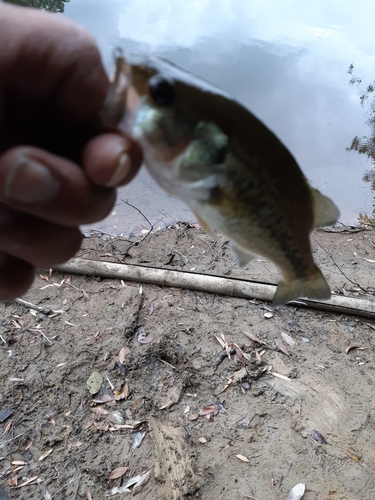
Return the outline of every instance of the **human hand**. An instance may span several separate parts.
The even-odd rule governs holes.
[[[81,236],[78,226],[102,219],[110,212],[115,200],[115,187],[129,182],[137,172],[141,163],[141,153],[138,147],[126,137],[112,132],[99,134],[99,114],[108,90],[109,83],[93,38],[81,27],[62,17],[28,8],[11,6],[0,2],[0,300],[7,300],[20,295],[28,289],[33,279],[35,267],[48,267],[71,258],[79,248]]]

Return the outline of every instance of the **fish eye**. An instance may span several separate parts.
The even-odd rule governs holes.
[[[171,83],[167,80],[163,78],[158,75],[154,75],[149,81],[149,89],[150,95],[154,102],[161,107],[165,107],[173,104],[174,100],[174,89]]]

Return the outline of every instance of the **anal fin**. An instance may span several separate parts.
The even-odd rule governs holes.
[[[231,241],[232,249],[239,267],[244,267],[252,260],[256,257],[256,254],[242,247],[237,244],[232,240]]]
[[[216,239],[217,239],[217,235],[215,233],[210,227],[199,215],[194,212],[195,216],[196,216],[198,221],[200,224],[206,231],[209,235]]]

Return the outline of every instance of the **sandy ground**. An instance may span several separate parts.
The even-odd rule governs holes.
[[[0,483],[11,499],[86,499],[123,498],[137,494],[139,499],[227,499],[286,500],[292,487],[300,483],[307,485],[303,500],[375,499],[375,407],[374,396],[375,360],[375,320],[287,306],[275,312],[268,303],[162,287],[41,271],[24,299],[45,309],[41,313],[14,302],[0,304]],[[79,256],[92,259],[144,264],[159,267],[234,276],[276,283],[280,274],[266,259],[258,259],[243,270],[236,269],[228,242],[220,237],[216,242],[200,228],[180,224],[148,236],[143,242],[87,237]],[[315,232],[312,239],[315,259],[336,293],[374,300],[375,232],[339,229],[335,232]]]

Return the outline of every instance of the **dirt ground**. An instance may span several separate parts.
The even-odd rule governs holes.
[[[170,288],[52,272],[40,271],[24,299],[45,309],[42,313],[13,301],[0,305],[0,484],[12,499],[86,499],[123,498],[136,494],[141,499],[227,499],[286,500],[293,486],[305,482],[304,500],[375,499],[375,410],[374,391],[375,369],[375,320],[287,306],[275,311],[268,303]],[[231,276],[276,283],[279,275],[272,263],[260,258],[242,271],[236,268],[228,242],[220,237],[216,242],[200,228],[181,223],[150,235],[142,241],[93,237],[85,239],[80,257]],[[375,231],[338,228],[335,232],[316,231],[312,238],[315,259],[336,293],[374,300]]]

